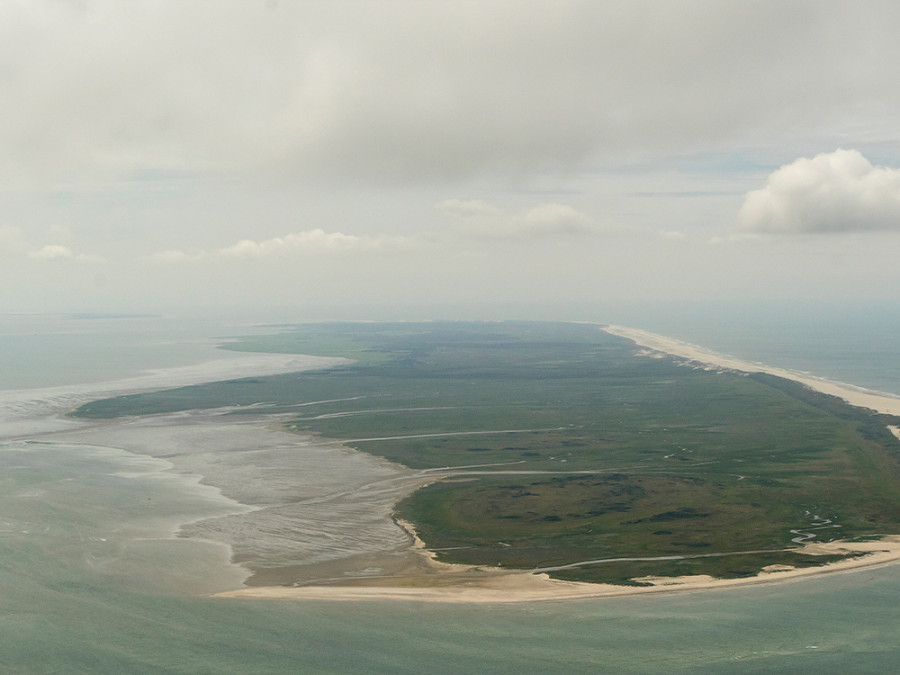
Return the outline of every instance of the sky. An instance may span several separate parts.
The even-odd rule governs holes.
[[[900,4],[893,2],[770,1],[386,0],[4,0],[0,13],[0,312],[166,312],[205,308],[287,308],[305,317],[550,318],[601,320],[605,308],[641,303],[842,302],[894,303],[900,289],[900,76]]]

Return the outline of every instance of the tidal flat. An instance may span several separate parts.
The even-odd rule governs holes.
[[[898,419],[853,406],[789,380],[642,354],[632,341],[584,324],[510,322],[494,323],[309,324],[231,345],[239,349],[356,357],[356,363],[326,370],[241,379],[90,402],[74,412],[77,417],[99,419],[154,415],[165,426],[188,411],[216,411],[223,428],[258,427],[262,418],[297,436],[266,453],[236,452],[234,468],[246,467],[245,480],[230,485],[214,474],[227,462],[212,452],[192,469],[236,501],[255,504],[252,512],[185,528],[183,533],[222,541],[234,547],[234,559],[257,573],[256,585],[354,582],[404,583],[405,564],[388,565],[404,556],[403,533],[388,521],[393,498],[406,497],[395,507],[441,561],[500,570],[538,570],[562,580],[641,585],[644,578],[707,575],[719,578],[748,578],[773,565],[811,566],[841,558],[805,555],[801,542],[875,538],[900,532],[900,441],[886,428]],[[351,447],[391,462],[391,489],[381,490],[380,524],[369,541],[334,545],[341,555],[315,560],[316,537],[343,541],[340,528],[361,514],[348,507],[381,482],[355,486],[349,473],[345,503],[326,501],[318,532],[304,540],[304,527],[289,515],[317,498],[293,495],[282,479],[292,471],[303,475],[305,458],[297,449],[312,445],[335,458]],[[256,497],[240,496],[253,485],[260,490]]]

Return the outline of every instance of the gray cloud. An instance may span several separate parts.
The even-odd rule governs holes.
[[[274,12],[261,3],[231,0],[124,3],[113,0],[14,2],[0,4],[0,110],[0,179],[34,186],[66,181],[87,184],[149,168],[221,172],[238,168],[284,176],[383,183],[459,180],[489,170],[518,174],[576,166],[599,153],[617,155],[669,149],[716,147],[725,140],[822,129],[876,104],[889,109],[899,94],[882,86],[885,70],[900,59],[900,46],[892,33],[899,9],[888,3],[868,3],[864,9],[841,3],[593,2],[588,0],[419,3],[414,1],[281,3]],[[848,50],[845,45],[865,42],[866,50]]]
[[[831,153],[820,154],[810,159],[801,158],[779,169],[770,175],[765,188],[748,193],[738,216],[739,230],[752,233],[820,233],[900,230],[900,169],[875,167],[857,150],[838,150]]]

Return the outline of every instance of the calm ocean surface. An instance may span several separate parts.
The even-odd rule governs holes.
[[[236,585],[242,577],[223,546],[172,537],[176,524],[237,510],[240,506],[186,476],[172,475],[165,462],[114,448],[54,443],[37,420],[35,430],[0,436],[0,673],[345,673],[349,672],[634,673],[892,673],[900,659],[900,565],[759,588],[655,597],[489,606],[463,606],[390,602],[330,603],[217,599],[200,595]],[[900,393],[900,319],[889,312],[859,309],[797,312],[787,308],[739,312],[713,309],[588,318],[632,325],[752,360],[800,370],[878,390]],[[19,401],[34,387],[89,385],[220,358],[209,338],[254,332],[249,322],[132,318],[128,319],[0,316],[0,390],[15,390]]]

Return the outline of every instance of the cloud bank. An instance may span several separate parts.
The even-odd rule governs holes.
[[[781,138],[830,126],[871,103],[890,109],[900,103],[897,88],[883,86],[900,56],[894,29],[900,17],[896,3],[865,4],[703,1],[598,3],[592,0],[499,0],[423,3],[416,0],[265,2],[239,0],[124,2],[117,0],[8,1],[0,4],[0,178],[13,182],[101,181],[145,170],[224,171],[241,170],[374,183],[457,181],[492,170],[517,174],[576,167],[595,156],[717,147],[723,140],[771,135],[775,118]],[[864,40],[867,49],[846,49]]]
[[[802,234],[900,230],[900,169],[875,167],[857,150],[840,150],[821,154],[810,159],[802,157],[770,174],[765,188],[748,193],[738,216],[738,229],[746,233]]]

